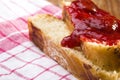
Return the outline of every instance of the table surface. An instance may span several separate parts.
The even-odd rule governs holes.
[[[120,0],[91,0],[95,3],[101,8],[109,12],[113,15],[120,19],[120,9],[119,4],[120,6]],[[59,6],[59,1],[61,0],[47,0],[49,1],[58,6]]]

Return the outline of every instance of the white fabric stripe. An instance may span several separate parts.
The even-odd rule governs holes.
[[[1,0],[0,5],[0,22],[5,22],[3,21],[15,19],[19,17],[26,16],[34,13],[40,10],[42,6],[43,7],[47,5],[50,5],[50,3],[45,0],[35,0],[37,1],[31,0]]]
[[[24,31],[24,33],[29,31],[27,30],[21,30],[23,31],[18,31],[10,34],[5,37],[0,39],[0,42],[7,39],[8,38],[14,35],[23,33]]]
[[[34,45],[31,41],[28,41],[21,44],[22,44],[15,47],[10,50],[7,51],[6,52],[12,53],[13,55],[20,52],[25,50],[26,48],[28,48]],[[22,46],[25,46],[25,47]],[[25,47],[27,47],[25,48]]]
[[[52,4],[45,0],[28,0],[28,2],[30,2],[34,4],[36,6],[40,7],[44,7],[46,5],[52,5]]]
[[[13,14],[15,13],[12,13],[1,1],[0,3],[0,18],[3,22],[4,20],[5,19],[1,19],[3,18],[8,19],[14,18],[17,17]],[[1,18],[1,17],[2,17],[2,18]]]
[[[17,17],[29,14],[27,13],[22,9],[15,4],[14,4],[10,1],[4,0],[0,2],[2,3],[0,4],[4,4],[4,7],[8,8],[7,12],[8,11],[14,14],[14,15],[11,16],[15,17],[13,16]],[[6,5],[7,5],[7,6],[6,7]],[[10,15],[9,14],[9,16],[10,16]]]
[[[27,13],[30,14],[38,10],[39,10],[39,8],[30,3],[26,0],[24,0],[22,3],[21,0],[11,0],[11,3],[15,4],[17,6],[22,9]]]

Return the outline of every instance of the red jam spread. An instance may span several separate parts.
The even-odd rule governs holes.
[[[70,6],[66,6],[64,7],[65,9],[71,17],[71,26],[73,23],[74,29],[71,35],[68,36],[63,39],[61,43],[62,45],[63,46],[72,48],[75,47],[80,46],[82,41],[88,41],[100,43],[104,43],[108,45],[116,45],[118,41],[119,39],[120,41],[120,20],[119,20],[113,16],[112,16],[108,13],[100,9],[90,0],[75,0],[77,1],[73,1]]]

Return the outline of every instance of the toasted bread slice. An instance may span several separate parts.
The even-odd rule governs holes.
[[[95,41],[96,42],[92,41],[93,42],[89,41],[91,42],[87,41],[82,41],[82,45],[80,45],[82,48],[82,50],[86,58],[92,61],[94,64],[99,66],[104,69],[108,71],[120,71],[120,45],[119,41],[116,45],[109,45],[102,43],[98,43]],[[74,25],[72,21],[71,14],[68,10],[69,9],[64,8],[63,11],[63,19],[67,24],[69,26],[68,28],[71,32],[72,33],[74,29]]]
[[[88,60],[84,55],[82,52],[77,50],[64,47],[61,46],[61,40],[66,36],[70,34],[70,32],[68,28],[67,30],[67,25],[61,20],[58,19],[54,17],[49,15],[41,14],[42,15],[37,15],[29,18],[28,23],[30,39],[46,54],[50,57],[56,61],[67,70],[80,80],[118,80],[119,78],[119,72],[113,71],[108,71],[103,69],[99,66],[93,64],[92,60]],[[86,44],[88,44],[87,42]],[[92,46],[94,46],[93,44]]]

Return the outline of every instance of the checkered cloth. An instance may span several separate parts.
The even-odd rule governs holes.
[[[59,65],[54,61],[49,58],[36,47],[29,39],[27,21],[28,17],[39,13],[51,14],[55,16],[60,17],[61,13],[61,10],[48,2],[44,0],[0,0],[0,80],[76,80],[70,73],[65,70]]]

